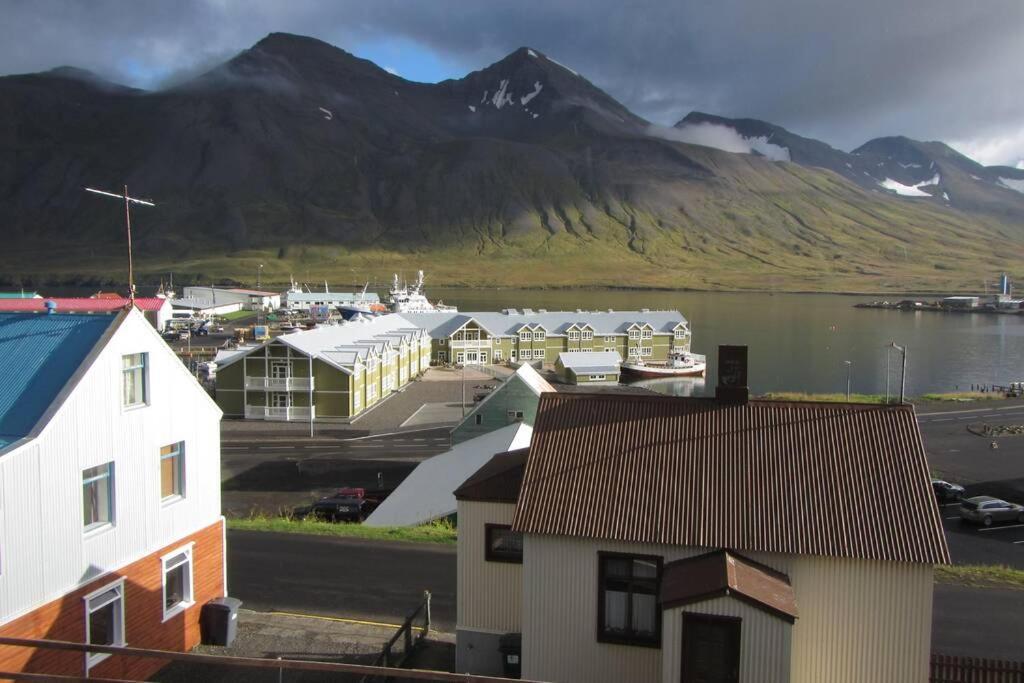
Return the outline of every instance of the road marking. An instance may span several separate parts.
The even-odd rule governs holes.
[[[960,504],[961,503],[954,502],[952,503],[948,503],[940,505],[940,507],[944,507],[959,506]]]
[[[1021,541],[1013,541],[1014,544],[1024,544],[1024,540],[1019,540]]]
[[[346,618],[287,612],[275,611],[270,612],[258,612],[261,614],[286,616],[290,617],[311,619],[360,625],[365,625],[383,627],[396,629],[404,627],[403,625]],[[435,629],[432,626],[432,630],[438,633],[446,633]]]
[[[939,418],[941,419],[929,420],[924,420],[922,421],[931,422],[939,422],[952,421],[956,419],[957,418]]]
[[[428,428],[413,429],[391,432],[372,434],[359,437],[353,437],[346,439],[342,439],[342,441],[358,441],[378,438],[390,436],[406,435],[424,432],[438,431],[439,427],[426,427]]]
[[[993,408],[977,408],[979,409],[960,410],[954,411],[932,412],[919,414],[921,418],[927,418],[931,416],[970,413],[987,412],[991,412]],[[1003,409],[1019,409],[1021,406],[1011,406]]]
[[[957,516],[945,517],[946,520],[953,520],[960,519],[960,517],[958,514]]]
[[[991,527],[978,529],[979,532],[983,532],[1000,531],[1018,528],[1024,528],[1024,524],[1015,524],[1007,526],[999,527]]]

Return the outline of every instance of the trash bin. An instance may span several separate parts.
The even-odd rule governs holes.
[[[509,633],[499,637],[499,650],[502,656],[503,670],[503,676],[510,678],[519,678],[521,674],[521,633]]]
[[[232,645],[237,633],[238,611],[242,604],[240,599],[228,597],[221,597],[211,600],[203,606],[200,618],[202,644],[224,646]]]

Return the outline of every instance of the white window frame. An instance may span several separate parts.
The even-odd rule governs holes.
[[[442,338],[438,340],[439,346],[446,346],[447,344],[447,338]]]
[[[519,354],[521,360],[532,360],[532,349],[521,349]]]
[[[533,334],[534,341],[545,341],[546,337],[546,332],[542,330],[535,330]]]
[[[167,621],[195,604],[194,595],[194,580],[193,543],[188,544],[162,556],[161,561],[163,622]],[[168,572],[180,566],[187,566],[186,596],[168,611],[167,607],[166,581]],[[180,555],[185,555],[185,561],[169,566],[169,560],[175,559]]]
[[[164,446],[163,448],[170,447],[178,447],[175,452],[168,454],[159,453],[159,463],[161,494],[163,487],[163,460],[174,457],[178,458],[177,464],[179,485],[179,491],[170,495],[165,497],[161,495],[161,504],[168,504],[186,498],[186,483],[185,442],[182,440]]]
[[[675,340],[685,339],[687,335],[687,330],[683,329],[675,329],[673,335]]]
[[[83,597],[85,616],[85,644],[91,644],[91,635],[90,618],[91,614],[114,602],[118,603],[118,608],[114,613],[115,637],[112,646],[126,647],[125,624],[125,601],[124,578],[119,579],[96,590]],[[86,651],[84,655],[86,672],[112,655],[108,653],[93,653]],[[112,590],[117,591],[117,596],[94,607],[90,604],[92,600]]]
[[[583,330],[581,333],[581,340],[585,341],[589,341],[593,340],[593,331],[589,330]]]
[[[616,339],[615,336],[605,336],[604,338],[604,342],[607,343],[615,343]]]
[[[628,355],[631,357],[640,357],[640,347],[633,346],[628,349]]]
[[[569,330],[567,333],[568,341],[580,341],[580,330]]]
[[[529,331],[521,331],[519,334],[520,341],[532,341],[533,337],[533,333]]]
[[[653,330],[646,328],[642,330],[641,337],[643,339],[653,339]]]
[[[123,411],[135,410],[149,405],[150,395],[149,360],[149,352],[137,352],[135,353],[122,354],[121,373],[121,384],[122,400],[121,407]],[[124,377],[127,372],[136,370],[141,370],[142,378],[142,400],[138,402],[130,404],[125,403],[124,386]],[[124,359],[138,354],[142,359],[141,365],[135,365],[128,367],[124,367]]]
[[[108,478],[107,497],[107,520],[86,524],[83,518],[83,533],[88,534],[111,527],[116,523],[116,516],[115,465],[113,461],[82,469],[81,493],[83,498],[80,509],[84,512],[85,485],[104,478]],[[93,476],[87,480],[85,476],[86,471],[100,467],[106,467],[106,474]]]
[[[590,381],[603,381],[606,379],[606,375],[602,374],[593,374],[591,375],[590,376]]]
[[[628,331],[628,335],[629,339],[640,339],[640,330],[635,328]]]
[[[492,360],[499,363],[503,358],[503,353],[501,349],[494,349],[492,353]]]
[[[641,347],[641,355],[644,356],[651,356],[653,351],[652,347]]]
[[[520,410],[509,409],[507,412],[507,418],[511,421],[516,422],[524,420],[524,411]]]

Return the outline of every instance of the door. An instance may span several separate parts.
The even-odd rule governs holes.
[[[467,351],[465,356],[466,360],[466,364],[478,364],[478,351]]]
[[[488,352],[486,351],[481,351],[480,354],[480,363],[483,364],[487,364],[488,362]]]
[[[681,665],[681,683],[738,683],[739,677],[741,621],[737,618],[683,613],[683,635]]]
[[[288,379],[288,361],[284,360],[272,360],[270,363],[270,379]]]
[[[286,408],[290,406],[290,401],[291,395],[286,392],[274,392],[270,394],[270,406],[274,408]]]

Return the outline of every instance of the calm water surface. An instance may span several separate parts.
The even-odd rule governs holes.
[[[854,393],[884,393],[886,382],[886,347],[891,340],[908,348],[907,395],[969,389],[972,384],[1003,384],[1024,379],[1024,316],[894,311],[852,308],[854,304],[872,298],[834,295],[758,294],[568,290],[485,290],[427,287],[427,295],[468,311],[526,307],[552,310],[599,309],[677,309],[689,320],[693,334],[693,351],[709,355],[709,371],[705,386],[685,381],[652,387],[668,393],[705,393],[715,386],[715,357],[718,344],[744,344],[749,346],[749,376],[752,392],[778,391],[841,392],[846,389],[846,360],[852,361],[852,389]],[[899,353],[892,353],[892,387],[898,392]]]

